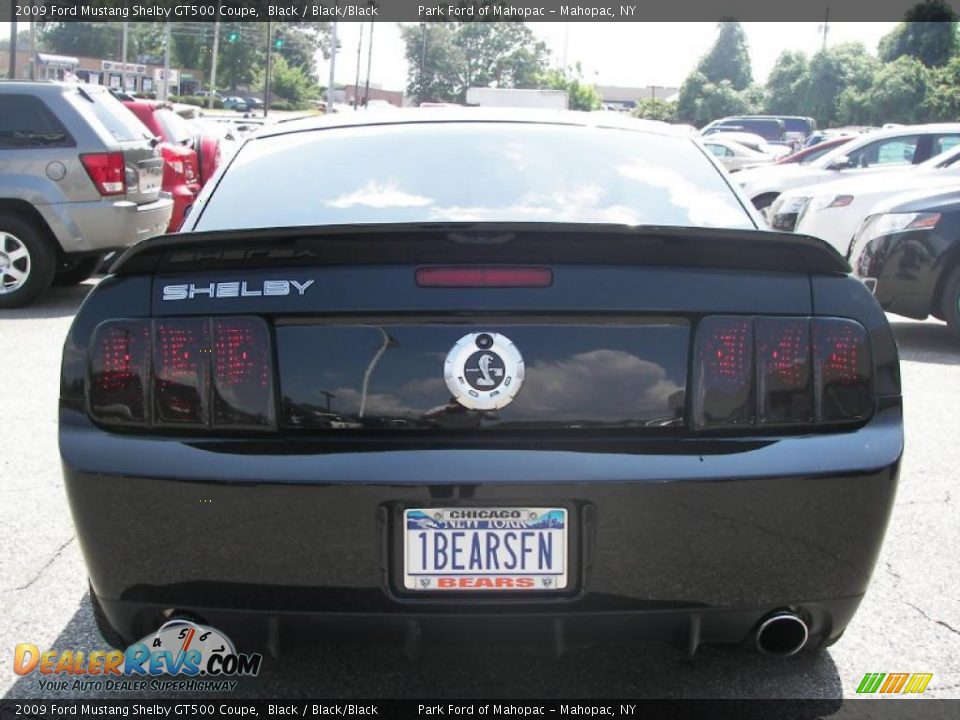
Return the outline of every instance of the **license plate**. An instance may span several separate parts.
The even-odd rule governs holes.
[[[406,508],[403,517],[404,549],[404,588],[413,591],[562,591],[568,588],[568,512],[564,508],[527,507],[523,508]]]

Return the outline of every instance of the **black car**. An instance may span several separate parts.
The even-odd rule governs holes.
[[[853,241],[850,256],[854,272],[865,280],[884,309],[910,318],[923,319],[931,315],[947,322],[953,331],[960,335],[960,187],[933,192],[929,189],[900,195],[882,204],[864,222]]]
[[[198,199],[183,233],[143,243],[124,254],[83,304],[65,341],[59,430],[65,480],[102,632],[119,645],[154,631],[165,618],[184,616],[220,629],[241,645],[277,649],[310,638],[368,637],[415,651],[423,643],[476,640],[565,644],[660,639],[694,652],[701,643],[750,644],[780,656],[836,642],[852,618],[868,586],[894,498],[902,449],[902,411],[896,347],[881,307],[835,251],[817,239],[758,230],[759,218],[697,143],[662,124],[587,114],[445,109],[302,120],[274,126],[248,141]]]

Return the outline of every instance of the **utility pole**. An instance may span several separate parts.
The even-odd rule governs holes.
[[[128,37],[129,23],[125,20],[122,24],[122,37],[121,50],[122,76],[121,89],[125,92],[127,89],[127,69],[128,47]]]
[[[421,22],[420,25],[422,33],[422,41],[421,56],[419,72],[419,89],[418,106],[423,104],[424,98],[425,63],[427,40],[427,26],[425,22]]]
[[[374,20],[371,18],[371,24],[370,33],[368,41],[368,58],[366,78],[364,98],[364,106],[367,107],[370,84],[370,77],[372,57],[374,26]],[[369,5],[375,7],[376,3],[370,0]]]
[[[29,78],[35,81],[35,22],[30,20],[29,27]]]
[[[214,22],[214,31],[210,80],[208,102],[208,109],[214,109],[214,102],[216,83],[216,75],[218,55],[219,35],[220,22],[219,19]],[[218,14],[219,12],[219,4],[218,6]]]
[[[826,52],[827,46],[827,35],[829,31],[829,8],[827,8],[825,12],[825,18],[824,23],[819,27],[822,31],[823,38],[822,43],[822,51]]]
[[[170,62],[171,40],[171,26],[169,22],[165,22],[164,52],[163,85],[163,94],[161,100],[165,102],[168,101],[169,95]]]
[[[353,106],[355,110],[358,107],[359,101],[359,84],[360,74],[361,54],[363,38],[363,25],[361,22],[360,27],[360,32],[357,50],[356,75],[354,89],[354,99]]]
[[[271,65],[272,63],[272,45],[271,22],[267,20],[267,33],[266,37],[267,45],[266,70],[264,106],[263,117],[267,118],[270,99]]]
[[[337,51],[337,21],[333,21],[332,25],[331,40],[331,47],[330,66],[329,79],[327,91],[327,103],[326,112],[329,114],[334,112],[334,96],[335,74],[335,63]]]
[[[16,13],[17,3],[11,3],[10,37],[9,50],[9,67],[8,78],[12,79],[16,78],[17,42]]]

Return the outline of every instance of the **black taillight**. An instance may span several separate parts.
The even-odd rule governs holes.
[[[225,318],[186,318],[109,321],[98,327],[93,337],[89,385],[90,411],[94,419],[109,425],[138,425],[149,427],[270,430],[276,427],[271,337],[265,321],[252,317],[229,317]]]
[[[759,414],[761,424],[811,423],[814,418],[814,407],[811,389],[810,326],[807,319],[759,318],[755,322],[756,342],[758,397],[760,401]]]
[[[154,421],[158,424],[164,424],[205,427],[209,420],[209,401],[210,350],[209,321],[204,319],[155,320],[153,349],[154,365],[153,377]]]
[[[752,424],[755,418],[753,395],[753,333],[750,318],[720,317],[709,317],[700,323],[696,339],[695,362],[696,376],[693,406],[694,424],[700,426],[734,426],[742,424]]]
[[[97,418],[106,422],[121,424],[139,424],[147,421],[150,342],[150,322],[135,320],[105,323],[96,328],[93,338],[90,363],[89,399],[91,413]]]
[[[867,332],[858,322],[837,318],[752,317],[713,316],[705,318],[698,324],[695,337],[692,391],[692,424],[697,429],[729,429],[752,425],[757,428],[820,424],[856,424],[868,418],[873,412],[872,359]]]
[[[215,426],[240,426],[267,427],[274,425],[272,365],[269,334],[264,323],[256,318],[229,318],[213,320],[214,350],[213,422]]]
[[[816,398],[817,418],[825,422],[863,420],[873,412],[872,371],[872,360],[866,330],[855,321],[840,319],[814,319],[813,324],[813,346],[815,362],[817,394]]]

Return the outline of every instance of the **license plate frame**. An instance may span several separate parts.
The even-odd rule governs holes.
[[[483,595],[532,592],[561,595],[573,589],[575,555],[572,550],[575,538],[572,510],[562,504],[533,503],[522,505],[407,507],[398,512],[400,536],[397,573],[398,587],[402,592],[415,595],[475,593]],[[447,537],[445,567],[437,568],[436,551],[440,543],[438,535]],[[490,563],[508,565],[515,557],[517,566],[490,568]],[[455,542],[459,544],[459,565],[454,559]],[[477,567],[478,542],[481,568]],[[490,536],[500,537],[500,543],[490,540]],[[428,533],[428,540],[423,540],[419,533]],[[461,537],[454,541],[452,533],[460,533]]]

